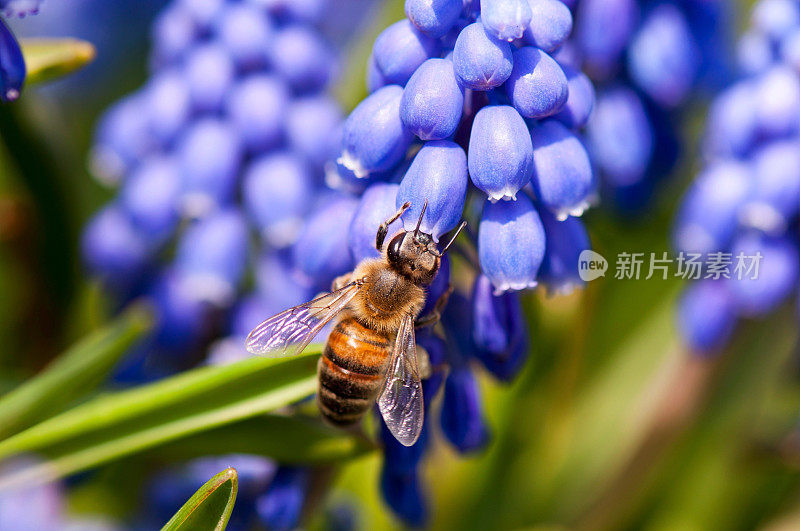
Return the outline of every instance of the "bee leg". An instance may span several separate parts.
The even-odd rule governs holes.
[[[382,249],[385,238],[388,232],[389,225],[401,217],[404,212],[410,207],[410,202],[405,202],[398,210],[394,215],[385,221],[379,226],[378,231],[376,237],[376,248],[379,252]]]
[[[453,292],[454,288],[452,284],[448,284],[448,287],[437,300],[432,311],[429,313],[419,318],[415,322],[415,328],[422,328],[436,325],[440,321],[441,315],[448,302],[450,296]]]
[[[342,275],[341,275],[333,280],[332,285],[331,291],[335,291],[342,288],[351,282],[351,273],[347,273]]]
[[[427,379],[431,376],[433,372],[433,368],[431,364],[429,355],[427,351],[421,346],[417,345],[416,348],[418,370],[421,379]]]

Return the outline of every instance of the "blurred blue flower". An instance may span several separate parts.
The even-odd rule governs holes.
[[[302,25],[289,25],[280,29],[276,34],[273,42],[268,48],[270,61],[277,74],[282,76],[296,92],[301,93],[315,92],[324,88],[334,75],[334,57],[326,44],[317,32]]]
[[[216,212],[192,224],[184,233],[178,242],[174,264],[176,269],[180,273],[188,291],[196,298],[223,306],[230,304],[244,275],[248,256],[248,228],[244,218],[236,209]]]
[[[394,512],[409,526],[420,527],[424,526],[428,518],[429,509],[419,479],[419,473],[416,469],[406,472],[395,472],[384,466],[381,473],[381,487],[384,498]]]
[[[795,138],[783,141],[775,141],[759,149],[752,154],[752,177],[751,192],[741,214],[744,223],[769,232],[783,231],[800,210],[800,141]]]
[[[239,134],[246,148],[252,153],[262,153],[279,145],[283,137],[287,106],[292,99],[285,82],[273,75],[257,74],[243,79],[231,92],[225,103],[227,116],[231,124]]]
[[[784,237],[771,237],[756,233],[750,232],[742,235],[731,245],[731,251],[734,258],[738,256],[753,257],[759,261],[757,270],[740,278],[736,273],[727,280],[727,286],[738,314],[748,317],[766,316],[796,292],[800,267],[800,254],[795,240]]]
[[[332,281],[338,276],[352,270],[353,261],[349,251],[347,229],[351,224],[358,202],[351,197],[339,197],[332,200],[312,215],[307,221],[292,248],[292,258],[294,266],[321,290],[329,289]]]
[[[588,123],[587,147],[594,158],[598,172],[598,190],[620,210],[629,213],[641,212],[647,207],[659,180],[671,172],[677,160],[677,152],[684,147],[677,141],[683,112],[694,101],[700,100],[708,91],[722,85],[731,78],[724,50],[728,49],[728,14],[734,9],[724,0],[705,0],[701,2],[674,0],[640,2],[636,0],[581,0],[573,10],[575,37],[554,54],[556,59],[583,68],[599,86],[595,111]],[[738,112],[738,107],[729,109],[730,114]]]
[[[640,99],[632,90],[622,87],[615,87],[599,95],[587,129],[589,145],[596,163],[612,186],[627,186],[638,183],[646,177],[655,146],[654,134],[650,120]]]
[[[706,268],[703,279],[692,283],[685,292],[678,310],[678,323],[686,344],[698,355],[708,355],[722,352],[739,318],[765,317],[797,292],[800,262],[796,221],[800,203],[800,180],[797,136],[800,131],[800,77],[795,67],[793,54],[778,53],[800,27],[800,6],[795,2],[780,0],[761,0],[753,7],[752,24],[740,41],[740,59],[741,79],[724,88],[710,106],[703,148],[705,166],[688,190],[675,220],[674,243],[681,251],[697,253],[712,261],[721,257],[729,266],[722,276]]]
[[[315,185],[312,173],[301,157],[289,152],[277,152],[253,159],[242,177],[242,193],[244,206],[254,227],[259,231],[265,241],[276,247],[284,247],[295,241],[303,224],[303,218],[309,209],[309,198],[313,193]]]
[[[154,242],[160,242],[169,237],[177,227],[179,220],[179,202],[181,190],[181,177],[177,162],[170,157],[151,157],[142,163],[123,184],[119,199],[122,210],[128,214],[131,223],[139,233],[153,239]]]
[[[702,356],[713,354],[715,350],[723,346],[730,336],[736,323],[736,315],[731,295],[724,281],[714,280],[705,280],[691,284],[682,295],[678,308],[678,325],[688,345],[693,351]]]
[[[256,500],[256,509],[261,522],[270,530],[280,531],[296,529],[299,525],[310,479],[310,470],[301,468],[280,466],[277,471],[267,491]]]
[[[451,443],[462,452],[471,452],[482,448],[488,443],[489,434],[483,414],[482,399],[478,383],[470,370],[457,366],[452,369],[445,382],[441,416],[441,425],[444,434]]]
[[[41,4],[43,0],[2,0],[0,3],[0,10],[5,17],[24,17],[28,15],[33,15],[38,13]]]
[[[252,4],[242,3],[233,5],[223,11],[215,22],[220,41],[230,54],[236,64],[243,69],[252,69],[262,67],[268,59],[267,52],[275,42],[275,30],[270,19],[262,16],[257,6]]]
[[[575,34],[577,42],[591,75],[603,78],[609,77],[619,67],[618,63],[639,22],[640,10],[637,0],[582,0],[578,5],[575,15]]]
[[[205,118],[194,122],[178,141],[176,149],[182,180],[182,208],[184,213],[192,217],[199,217],[205,215],[219,207],[228,206],[235,198],[239,170],[243,153],[240,138],[232,124],[213,118]]]
[[[335,156],[335,152],[339,145],[336,141],[342,121],[342,111],[334,101],[325,96],[317,95],[308,97],[292,99],[286,111],[285,129],[286,139],[291,148],[301,156],[306,158],[314,168],[322,168],[326,162]]]
[[[757,129],[761,135],[769,137],[778,137],[797,133],[800,129],[800,82],[795,71],[787,66],[778,64],[771,67],[756,79],[756,96],[754,101]]]
[[[349,228],[349,248],[354,262],[359,262],[368,258],[380,258],[380,253],[376,248],[376,236],[379,226],[396,212],[396,199],[400,185],[384,183],[376,183],[365,190],[361,197],[358,207],[355,212]],[[402,228],[398,222],[390,226],[385,241],[391,241],[392,236]]]
[[[0,528],[4,529],[26,531],[66,529],[82,529],[94,531],[110,531],[116,528],[109,518],[99,515],[83,515],[75,517],[68,514],[68,500],[62,484],[52,482],[43,484],[25,484],[21,486],[4,489],[0,494]],[[0,470],[4,476],[29,468],[42,465],[43,461],[37,457],[23,456],[4,462]]]
[[[747,165],[734,161],[722,161],[710,165],[696,178],[685,195],[676,220],[673,241],[677,249],[689,252],[707,253],[726,248],[735,234],[739,223],[739,213],[752,192],[752,179],[750,169]]]
[[[227,93],[233,85],[236,72],[234,63],[230,54],[219,42],[202,43],[191,49],[186,58],[184,74],[187,80],[193,106],[198,111],[214,112],[222,108]]]
[[[493,375],[502,380],[509,381],[518,373],[529,354],[530,343],[526,321],[518,294],[510,291],[496,296],[490,280],[484,274],[476,278],[472,296],[472,313],[473,339],[476,349],[476,356]]]
[[[87,224],[82,237],[82,252],[86,265],[90,272],[124,293],[131,288],[136,278],[144,272],[149,262],[150,245],[145,233],[136,229],[131,220],[119,206],[112,204],[97,213]]]
[[[655,101],[662,105],[669,107],[677,105],[685,100],[694,84],[699,66],[699,54],[685,16],[677,6],[672,4],[662,4],[654,8],[647,16],[629,48],[629,66],[633,81]]]
[[[752,146],[757,137],[756,123],[754,87],[751,83],[744,81],[728,87],[718,95],[710,105],[704,139],[703,150],[707,157],[744,156]]]
[[[143,87],[112,106],[99,123],[91,156],[91,168],[104,183],[121,185],[119,197],[88,224],[83,237],[83,254],[88,268],[99,277],[120,304],[140,294],[151,299],[158,317],[157,328],[141,351],[131,354],[124,372],[131,378],[153,379],[197,363],[211,340],[225,333],[246,334],[242,327],[256,324],[244,316],[244,301],[256,302],[259,310],[271,313],[313,297],[311,281],[304,277],[332,267],[335,273],[349,266],[351,260],[346,246],[349,218],[342,219],[327,256],[302,251],[303,220],[309,211],[321,211],[314,199],[323,181],[323,166],[339,146],[332,138],[341,125],[341,113],[336,103],[322,92],[334,69],[331,50],[312,21],[319,21],[324,2],[273,2],[268,6],[222,0],[172,0],[152,25],[151,75]],[[339,264],[322,262],[334,258],[336,249],[344,252]],[[256,295],[249,293],[251,273],[254,269]],[[301,268],[288,256],[293,246]],[[307,236],[312,247],[320,241]]]
[[[4,21],[0,18],[0,99],[5,102],[14,101],[19,97],[26,75],[26,67],[20,46],[15,37]]]

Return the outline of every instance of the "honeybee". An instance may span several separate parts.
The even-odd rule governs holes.
[[[382,416],[391,432],[400,443],[409,447],[417,441],[422,428],[424,415],[421,380],[414,333],[415,327],[428,326],[436,322],[447,300],[449,290],[439,299],[430,315],[418,317],[426,302],[426,290],[438,273],[441,258],[467,223],[463,221],[446,246],[440,252],[432,236],[419,230],[427,205],[425,201],[414,232],[401,230],[384,246],[389,226],[401,217],[411,204],[407,202],[391,217],[382,223],[377,232],[375,245],[382,257],[361,261],[352,272],[336,279],[331,292],[269,318],[252,330],[246,340],[246,348],[251,353],[279,357],[299,354],[326,324],[336,318],[336,323],[328,338],[317,367],[318,379],[317,403],[323,417],[335,425],[346,426],[356,424],[376,399]]]

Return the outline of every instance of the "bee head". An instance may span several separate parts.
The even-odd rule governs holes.
[[[413,280],[416,285],[429,285],[435,277],[440,267],[440,254],[430,234],[415,232],[400,231],[389,243],[387,247],[387,259],[391,267],[399,273]]]
[[[392,238],[386,249],[386,254],[389,265],[397,272],[411,279],[415,284],[427,286],[432,283],[440,267],[441,257],[454,241],[458,234],[465,227],[466,221],[462,223],[446,246],[440,252],[433,239],[432,235],[419,230],[427,205],[427,200],[422,209],[416,228],[413,232],[402,230]]]

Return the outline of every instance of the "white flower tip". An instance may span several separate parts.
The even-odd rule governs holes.
[[[511,291],[518,291],[535,288],[539,283],[535,280],[531,281],[505,282],[498,284],[493,283],[495,289],[494,289],[493,293],[495,296],[499,296],[506,292]]]
[[[559,281],[546,284],[546,293],[548,298],[552,298],[560,296],[566,296],[572,294],[577,289],[582,289],[586,283],[577,279],[564,279]]]
[[[370,172],[362,166],[361,162],[347,150],[343,150],[342,155],[335,161],[353,173],[356,177],[360,179],[368,177]]]
[[[517,201],[516,195],[520,189],[512,189],[508,188],[506,189],[500,190],[492,193],[488,193],[488,198],[491,203],[496,203],[499,201]]]
[[[581,217],[583,214],[591,205],[589,199],[582,201],[575,205],[570,207],[566,207],[555,211],[554,214],[558,221],[565,221],[569,216],[576,217]]]
[[[295,242],[303,225],[303,220],[299,217],[290,217],[274,223],[264,229],[262,234],[265,241],[272,246],[279,248],[283,248],[287,247]]]
[[[213,366],[225,365],[245,359],[251,356],[244,347],[244,339],[234,338],[224,338],[211,345],[208,356],[205,361],[207,365],[215,365]]]
[[[212,274],[198,272],[185,275],[181,280],[181,289],[185,291],[186,295],[195,300],[210,303],[217,306],[223,307],[229,304],[233,300],[235,293],[234,286],[224,279]]]
[[[748,204],[743,207],[739,215],[739,220],[742,225],[754,228],[770,234],[779,234],[785,232],[787,223],[784,217],[773,206],[763,202],[754,202]]]
[[[195,219],[203,217],[207,214],[215,209],[216,203],[212,197],[205,193],[196,192],[186,193],[181,202],[181,212],[187,217],[191,219]]]
[[[122,159],[112,150],[99,146],[91,148],[88,165],[90,173],[93,175],[96,181],[106,186],[113,187],[119,185],[125,170],[125,165]]]
[[[691,223],[682,227],[676,234],[675,238],[678,249],[690,252],[705,252],[715,247],[714,238],[710,236],[708,232],[701,226],[695,223]]]

